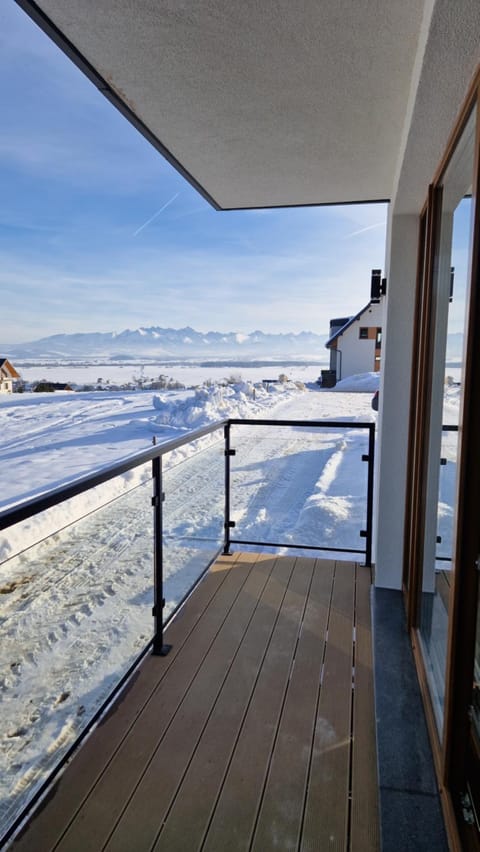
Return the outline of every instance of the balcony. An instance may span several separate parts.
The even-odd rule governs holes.
[[[380,849],[380,822],[384,849],[397,848],[398,828],[418,803],[436,817],[432,834],[420,832],[436,850],[441,819],[425,730],[416,718],[414,749],[402,719],[407,699],[410,712],[422,712],[401,611],[401,595],[393,601],[383,589],[375,599],[377,664],[374,671],[370,606],[374,425],[338,421],[226,421],[209,426],[2,513],[1,529],[17,529],[80,498],[88,503],[89,512],[58,531],[54,519],[47,540],[29,545],[27,525],[20,567],[42,578],[49,564],[74,565],[77,594],[99,577],[123,588],[123,607],[135,625],[129,644],[120,636],[121,613],[102,598],[103,627],[87,612],[68,641],[72,656],[66,667],[91,670],[90,724],[75,718],[75,740],[58,738],[46,750],[41,776],[32,763],[9,798],[10,824],[4,839],[16,850],[216,850],[341,848],[361,851]],[[256,529],[246,522],[239,494],[269,499],[244,448],[255,446],[262,457],[265,444],[274,441],[283,489],[297,470],[323,466],[322,446],[340,434],[354,446],[364,477],[365,492],[352,498],[358,541],[350,541],[351,524],[340,540],[330,540],[327,529],[316,529],[314,538],[279,541],[260,518]],[[55,637],[65,620],[32,605],[32,617],[21,616],[32,637],[32,655],[41,647],[56,665]],[[117,659],[115,691],[102,656],[90,658],[81,643],[87,637],[92,647]],[[121,542],[104,546],[101,531],[121,524]],[[186,579],[186,588],[171,588],[172,566]],[[312,448],[298,452],[297,435],[306,431]],[[417,829],[409,825],[410,849],[419,850]],[[206,500],[201,486],[207,478],[217,498]],[[102,488],[113,483],[118,493],[106,501]],[[153,639],[148,640],[152,602],[154,619]],[[118,634],[118,647],[108,647],[107,637]],[[312,525],[298,525],[298,535],[305,535]]]

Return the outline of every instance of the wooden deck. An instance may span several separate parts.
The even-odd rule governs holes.
[[[166,658],[149,656],[101,724],[81,747],[36,815],[11,847],[15,850],[77,852],[143,852],[148,850],[230,852],[237,850],[355,850],[371,852],[379,848],[369,589],[370,571],[353,563],[251,554],[237,554],[218,559],[169,627],[166,638],[174,647]]]

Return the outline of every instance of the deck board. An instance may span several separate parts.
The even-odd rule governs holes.
[[[320,833],[329,838],[329,849],[347,849],[347,836],[349,809],[349,787],[353,647],[353,621],[354,613],[355,565],[345,562],[338,562],[335,569],[335,579],[329,617],[325,659],[313,747],[310,775],[300,850],[319,850],[318,839]]]
[[[378,816],[368,569],[349,563],[255,554],[238,554],[218,560],[169,626],[165,638],[175,646],[168,657],[148,657],[103,722],[80,749],[22,835],[13,844],[14,851],[129,852],[256,850],[347,849],[360,852],[378,849]],[[351,668],[355,662],[354,691]]]

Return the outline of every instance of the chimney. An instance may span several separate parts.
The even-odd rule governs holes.
[[[380,300],[382,283],[381,278],[381,269],[373,269],[371,273],[371,294],[370,298],[371,302],[376,302],[377,304]]]

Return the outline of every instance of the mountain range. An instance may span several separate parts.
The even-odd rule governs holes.
[[[133,330],[127,329],[119,333],[91,333],[57,334],[31,342],[15,344],[0,344],[0,356],[12,359],[44,358],[57,359],[72,359],[99,358],[113,360],[148,358],[170,359],[174,358],[245,357],[252,358],[276,356],[315,356],[320,359],[326,355],[325,344],[327,337],[310,332],[269,334],[258,330],[248,334],[232,332],[199,332],[190,327],[176,329],[153,326],[147,328],[143,327]]]

